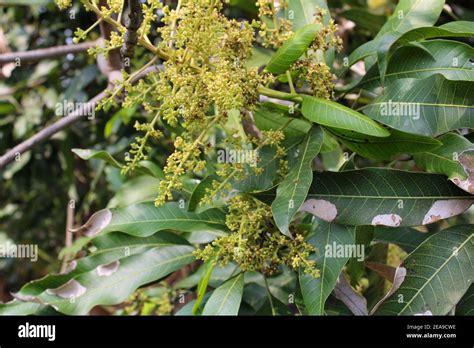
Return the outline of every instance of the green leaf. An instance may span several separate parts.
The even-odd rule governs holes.
[[[31,302],[24,302],[15,299],[11,301],[6,303],[0,303],[0,315],[11,316],[17,316],[22,315],[20,316],[37,315],[50,315],[54,314],[54,310],[47,306],[43,304]]]
[[[93,159],[97,159],[102,160],[116,168],[122,169],[123,165],[119,162],[108,152],[104,150],[82,149],[75,148],[75,149],[70,150],[82,159],[87,160]],[[140,161],[138,165],[137,172],[142,174],[149,175],[159,178],[163,179],[164,175],[163,171],[157,165],[150,161]]]
[[[318,225],[310,236],[306,240],[317,249],[316,265],[320,271],[320,278],[315,278],[300,271],[300,285],[307,313],[310,315],[324,315],[325,302],[336,285],[338,277],[347,261],[350,255],[342,255],[339,257],[334,249],[333,254],[325,252],[327,248],[334,248],[334,246],[341,248],[348,246],[354,245],[355,239],[355,228],[322,221],[319,221]]]
[[[310,23],[314,23],[316,15],[318,8],[327,11],[323,18],[323,23],[326,24],[330,21],[330,16],[326,0],[289,0],[288,5],[288,17],[292,24],[292,30],[295,31],[301,28]]]
[[[300,58],[306,51],[315,38],[317,33],[320,31],[322,26],[319,24],[309,24],[302,27],[293,34],[277,51],[266,66],[266,70],[274,74],[281,74],[286,72],[294,62]]]
[[[390,136],[381,138],[366,135],[351,131],[334,128],[328,128],[332,135],[336,135],[343,145],[361,156],[376,160],[383,160],[390,159],[397,155],[405,153],[410,154],[436,149],[443,144],[439,141],[432,138],[398,131],[393,129],[390,130]]]
[[[387,86],[383,94],[372,103],[362,108],[363,112],[371,118],[398,130],[410,133],[428,136],[436,136],[463,127],[471,127],[474,123],[474,83],[462,81],[448,81],[440,73],[424,79],[414,79],[410,78],[398,80]]]
[[[123,302],[140,286],[160,279],[190,263],[195,260],[192,254],[194,248],[190,246],[170,246],[156,248],[121,259],[112,271],[100,275],[97,269],[80,275],[72,279],[67,283],[58,288],[49,289],[37,297],[40,301],[51,306],[61,313],[72,315],[83,315],[87,313],[96,305],[113,305]]]
[[[323,130],[319,127],[314,125],[299,147],[297,163],[291,169],[286,177],[279,185],[277,189],[276,197],[272,204],[272,212],[276,224],[282,233],[290,237],[289,226],[292,219],[295,214],[302,205],[307,194],[313,178],[312,166],[312,162],[319,152],[323,141]]]
[[[444,0],[400,0],[392,15],[382,28],[374,39],[359,47],[350,54],[349,59],[349,67],[360,60],[377,54],[379,48],[383,40],[387,40],[388,36],[394,41],[404,33],[412,29],[422,27],[433,25],[437,20],[442,10],[444,4]]]
[[[473,226],[467,225],[465,226],[457,226],[438,232],[426,240],[405,259],[404,266],[407,270],[407,274],[400,288],[391,296],[376,310],[375,315],[411,315],[430,312],[434,315],[447,315],[467,291],[474,276],[474,266],[470,258],[474,253],[474,241]]]
[[[326,126],[339,128],[347,130],[353,130],[363,134],[366,134],[378,137],[386,137],[390,135],[390,133],[380,125],[369,118],[349,108],[335,102],[319,98],[307,96],[303,96],[302,113],[305,118],[313,122]]]
[[[470,60],[474,55],[474,49],[467,44],[455,41],[441,40],[430,40],[432,41],[421,42],[416,46],[405,46],[400,48],[395,52],[388,65],[385,77],[385,84],[388,85],[394,81],[404,78],[426,78],[438,73],[443,75],[447,80],[453,80],[474,81],[474,68]],[[380,77],[377,67],[373,66],[368,72],[358,86],[359,87],[370,90],[381,86]]]
[[[465,316],[470,315],[470,316],[474,315],[474,285],[471,284],[471,285],[468,290],[464,295],[456,306],[455,314],[458,315],[463,315]]]
[[[418,41],[436,37],[474,37],[474,22],[458,21],[456,22],[451,22],[438,27],[424,27],[415,29],[407,32],[403,35],[394,34],[388,34],[381,38],[377,52],[377,56],[382,83],[384,80],[388,62],[396,49],[413,41]],[[445,1],[439,1],[443,3]]]
[[[124,166],[123,165],[111,156],[108,152],[103,150],[83,149],[74,148],[71,151],[78,156],[83,160],[98,159],[102,160],[116,168],[121,168]]]
[[[470,193],[474,194],[474,166],[473,162],[474,154],[474,144],[462,136],[454,133],[448,133],[438,138],[444,145],[434,150],[421,153],[414,156],[417,166],[429,172],[446,175],[452,181],[461,188]]]
[[[368,168],[359,170],[352,170],[341,172],[314,172],[313,182],[306,200],[301,209],[329,222],[333,221],[338,223],[357,226],[362,225],[382,225],[390,227],[423,225],[461,214],[474,203],[474,197],[463,191],[440,175],[396,170],[384,168]],[[275,195],[275,191],[268,191],[255,196],[266,202],[271,201]]]
[[[395,229],[389,227],[381,226],[376,226],[374,230],[374,242],[389,243],[395,244],[402,248],[405,251],[409,253],[415,249],[424,241],[434,233],[428,232],[424,233],[412,228],[404,227],[399,228]]]
[[[183,204],[182,208],[180,203],[172,202],[166,203],[160,207],[155,207],[152,202],[137,204],[122,208],[106,209],[100,211],[96,213],[82,226],[74,230],[74,232],[81,232],[89,236],[94,236],[102,232],[102,234],[115,231],[119,232],[123,232],[134,236],[143,237],[149,236],[155,232],[169,229],[184,232],[203,232],[226,231],[225,222],[225,214],[217,209],[208,210],[200,214],[187,211]]]
[[[228,280],[214,291],[206,303],[202,315],[237,315],[241,304],[244,285],[244,274],[242,273]]]
[[[205,265],[205,271],[204,275],[200,280],[197,287],[197,297],[192,310],[193,315],[197,314],[200,306],[205,294],[206,294],[207,287],[213,271],[215,267],[215,261],[213,257],[212,259],[208,260]]]
[[[181,237],[173,233],[163,231],[163,232],[144,238],[135,237],[121,233],[111,233],[95,238],[92,242],[97,250],[89,256],[73,261],[74,268],[66,274],[50,274],[38,280],[32,281],[24,285],[16,295],[21,298],[25,298],[31,296],[37,296],[45,291],[49,288],[56,288],[64,284],[75,277],[94,270],[101,265],[109,265],[120,260],[132,255],[138,254],[154,248],[177,245],[188,245],[187,241]]]

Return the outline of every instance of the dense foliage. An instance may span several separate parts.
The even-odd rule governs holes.
[[[40,266],[32,270],[30,263],[11,259],[0,260],[5,276],[0,276],[0,283],[12,291],[13,300],[0,304],[0,314],[70,314],[105,313],[127,315],[421,315],[473,314],[474,219],[469,209],[474,202],[474,48],[474,11],[467,1],[422,0],[378,1],[352,0],[258,0],[256,4],[243,0],[124,1],[120,0],[56,0],[57,7],[42,0],[40,6],[5,7],[0,38],[0,53],[24,50],[67,43],[95,42],[86,53],[46,59],[32,66],[16,62],[0,65],[0,99],[0,147],[3,152],[37,132],[44,125],[79,108],[105,87],[100,99],[78,123],[18,157],[3,169],[0,191],[0,237],[7,243],[40,245]],[[33,272],[17,278],[21,269]],[[65,112],[70,101],[75,107]],[[12,41],[19,32],[22,40]],[[54,27],[42,29],[44,22]]]

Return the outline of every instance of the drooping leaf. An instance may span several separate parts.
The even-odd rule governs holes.
[[[286,177],[279,185],[277,189],[276,197],[272,204],[272,212],[276,224],[282,233],[290,237],[289,226],[294,215],[302,205],[307,194],[313,178],[313,175],[311,163],[320,151],[323,140],[323,130],[319,127],[313,127],[300,145],[299,150],[297,163],[293,166]]]
[[[55,288],[59,287],[75,277],[93,270],[100,266],[109,265],[122,259],[132,255],[142,253],[153,248],[177,245],[188,245],[187,241],[176,234],[165,231],[145,238],[134,237],[126,234],[115,232],[100,236],[92,240],[92,243],[97,249],[94,253],[87,257],[72,261],[70,264],[71,270],[63,274],[50,274],[40,279],[32,281],[24,285],[15,295],[20,298],[26,298],[39,295],[50,288]]]
[[[391,227],[424,225],[463,213],[474,203],[474,197],[463,191],[440,175],[404,171],[381,168],[366,168],[366,169],[337,172],[314,173],[313,182],[306,200],[301,209],[310,213],[326,221],[350,225],[382,225]],[[275,194],[274,190],[255,195],[264,201],[271,201]]]
[[[463,226],[457,226],[438,232],[426,240],[408,256],[404,263],[407,272],[404,282],[396,292],[381,304],[374,314],[379,315],[411,315],[429,312],[434,315],[446,315],[458,302],[467,291],[474,276],[474,268],[472,262],[472,256],[474,252],[474,239],[473,228],[470,224]]]
[[[276,52],[266,66],[266,70],[274,74],[282,74],[286,72],[294,62],[300,58],[306,51],[316,36],[316,34],[320,31],[322,26],[319,24],[307,24],[296,31]]]
[[[300,272],[299,278],[301,290],[305,305],[306,310],[309,315],[324,315],[325,311],[325,304],[328,297],[336,285],[337,280],[350,255],[341,254],[337,254],[337,248],[345,248],[354,244],[355,240],[355,228],[322,221],[318,221],[318,225],[313,232],[306,240],[317,249],[315,260],[316,266],[320,271],[320,276],[318,279]]]
[[[124,166],[120,163],[114,158],[108,152],[104,150],[82,149],[81,149],[76,148],[71,150],[71,151],[82,159],[87,160],[94,159],[98,159],[102,160],[116,168],[121,168]]]
[[[166,203],[160,207],[155,207],[152,202],[134,204],[127,207],[101,210],[93,215],[85,224],[74,231],[92,236],[102,233],[106,233],[115,231],[122,232],[135,236],[142,237],[149,236],[157,231],[161,231],[166,229],[184,232],[201,232],[226,231],[225,222],[225,214],[219,210],[215,209],[208,210],[200,214],[189,212],[179,203],[172,202]]]
[[[116,168],[122,169],[123,165],[119,162],[108,152],[104,150],[84,149],[75,148],[75,149],[70,150],[82,159],[86,160],[97,159],[102,160]],[[164,175],[161,169],[157,165],[152,162],[148,161],[140,161],[138,164],[137,171],[143,174],[151,175],[151,176],[159,178],[164,178]]]
[[[57,288],[48,289],[37,297],[41,301],[48,304],[61,313],[72,315],[82,315],[88,313],[95,305],[112,305],[120,303],[130,296],[139,286],[161,279],[172,272],[194,261],[193,253],[194,248],[190,246],[171,246],[156,248],[121,259],[114,269],[101,273],[96,269],[80,275],[72,279],[67,283]]]
[[[396,49],[413,41],[418,41],[436,37],[474,37],[474,23],[465,21],[455,21],[443,25],[439,27],[418,27],[403,34],[405,35],[392,34],[384,35],[381,39],[377,51],[377,57],[381,79],[383,83],[388,63]],[[444,1],[438,1],[438,6],[444,4]]]
[[[432,173],[444,174],[452,181],[461,188],[474,195],[474,144],[462,136],[454,133],[449,133],[437,138],[442,142],[442,146],[431,151],[423,152],[414,156],[415,161],[418,167]]]
[[[311,121],[325,126],[334,127],[347,130],[353,130],[363,134],[367,134],[377,137],[386,137],[390,135],[390,133],[380,125],[369,118],[349,108],[338,103],[323,99],[309,96],[303,96],[302,113],[305,118]]]
[[[386,87],[384,94],[375,99],[374,102],[362,108],[363,112],[373,119],[404,132],[428,136],[436,136],[463,127],[471,127],[474,123],[474,84],[466,81],[448,81],[440,73],[424,79],[416,79],[410,78],[397,80]]]
[[[373,314],[382,303],[389,297],[398,290],[404,281],[406,276],[406,268],[402,267],[397,267],[393,275],[393,279],[389,280],[392,282],[392,286],[389,290],[379,302],[375,304],[375,305],[371,310],[371,314]]]
[[[354,152],[364,157],[377,160],[385,160],[390,159],[397,155],[405,153],[410,154],[432,150],[442,146],[441,142],[430,137],[422,136],[398,131],[394,129],[390,129],[390,136],[386,137],[375,137],[362,134],[352,131],[333,128],[329,128],[330,133],[337,136],[341,143]]]
[[[467,44],[455,41],[441,40],[431,40],[424,42],[420,42],[415,46],[405,46],[398,49],[388,63],[385,79],[385,86],[400,78],[424,78],[432,76],[434,74],[442,74],[446,79],[451,80],[474,81],[474,67],[470,60],[474,55],[474,49]],[[370,90],[382,86],[380,80],[380,75],[377,67],[373,66],[366,74],[358,86],[359,87]]]
[[[365,298],[360,294],[353,289],[348,282],[343,272],[341,272],[338,278],[336,286],[334,289],[334,294],[337,299],[343,302],[352,313],[357,316],[363,316],[368,315],[367,302]]]
[[[214,291],[207,302],[203,310],[203,315],[237,315],[241,304],[244,282],[244,274],[242,273],[225,282],[225,283],[216,289]]]

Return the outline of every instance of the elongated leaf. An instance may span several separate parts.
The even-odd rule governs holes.
[[[322,26],[319,24],[309,24],[302,27],[293,34],[278,50],[266,66],[266,70],[274,74],[281,74],[286,72],[294,62],[302,56],[308,48],[316,36],[316,34],[320,31]]]
[[[225,283],[216,289],[214,291],[208,301],[207,301],[202,314],[205,315],[237,315],[239,310],[242,298],[244,283],[244,275],[242,273],[225,282]]]
[[[353,130],[363,134],[367,134],[377,137],[386,137],[390,135],[388,131],[374,121],[363,115],[349,108],[335,102],[319,98],[307,96],[303,96],[302,113],[305,118],[313,122],[326,126],[339,128],[347,130]]]
[[[324,220],[350,225],[382,225],[390,227],[407,226],[415,226],[427,224],[463,213],[467,209],[474,203],[474,197],[463,191],[440,175],[403,171],[381,168],[366,168],[368,169],[333,172],[314,173],[313,182],[306,200],[301,209],[310,213]],[[271,201],[275,194],[274,190],[256,195],[264,201]]]
[[[305,305],[306,310],[309,315],[325,315],[325,302],[336,285],[338,277],[347,261],[351,255],[341,253],[337,254],[339,249],[346,250],[346,247],[352,247],[355,242],[355,228],[322,221],[320,221],[316,229],[308,238],[308,242],[317,249],[316,265],[320,271],[320,278],[314,278],[301,272],[299,278],[301,290]]]
[[[468,225],[453,227],[437,233],[429,238],[407,257],[404,266],[407,270],[407,274],[401,287],[381,305],[375,313],[377,315],[411,315],[430,312],[434,315],[446,315],[458,302],[467,291],[472,282],[474,275],[474,266],[471,259],[474,252],[474,241],[473,226]]]
[[[383,39],[390,37],[394,41],[404,33],[412,29],[422,27],[433,25],[437,20],[442,10],[444,4],[444,0],[403,0],[399,2],[392,15],[379,32],[374,40],[370,41],[354,50],[349,57],[349,66],[360,60],[373,55],[376,55]]]
[[[35,315],[53,315],[58,313],[52,309],[46,305],[39,303],[29,302],[25,302],[15,299],[11,301],[6,303],[0,303],[0,315],[11,316],[22,315],[20,316]]]
[[[123,301],[140,286],[162,278],[174,271],[190,263],[195,259],[191,252],[195,249],[190,246],[171,246],[152,249],[139,254],[132,255],[121,260],[116,267],[108,272],[99,272],[95,270],[80,275],[58,288],[48,290],[37,297],[40,301],[51,306],[58,311],[67,314],[87,314],[95,305],[114,305]]]
[[[474,285],[471,285],[468,290],[456,306],[456,310],[455,314],[458,315],[470,315],[470,316],[474,315]]]
[[[410,78],[397,80],[388,86],[383,94],[372,103],[363,108],[364,113],[374,119],[391,127],[405,132],[428,136],[436,136],[461,127],[471,127],[474,123],[474,84],[470,82],[446,80],[442,75],[437,74],[425,79],[414,79]]]
[[[72,270],[64,274],[50,274],[38,280],[32,281],[24,285],[16,295],[18,298],[27,298],[33,296],[37,296],[50,288],[56,288],[64,284],[75,277],[94,270],[105,265],[110,265],[132,255],[142,253],[153,248],[177,245],[188,245],[187,241],[178,235],[168,232],[163,232],[144,238],[135,237],[121,233],[111,233],[95,238],[92,242],[97,249],[92,255],[71,262]]]
[[[474,194],[474,166],[473,162],[474,154],[474,144],[462,136],[453,133],[449,133],[438,138],[444,145],[434,150],[421,153],[414,156],[417,166],[429,172],[441,174],[445,175],[458,186],[470,193]]]
[[[95,213],[83,226],[73,231],[83,233],[87,235],[92,236],[102,233],[117,231],[140,237],[144,237],[149,236],[155,232],[167,229],[185,232],[201,232],[226,231],[225,224],[225,214],[217,209],[208,210],[200,214],[188,212],[184,206],[181,207],[180,203],[170,202],[158,208],[151,202],[132,205],[124,208],[105,209]]]
[[[389,280],[392,282],[392,286],[389,290],[380,301],[376,303],[374,307],[370,310],[372,315],[382,303],[396,291],[398,290],[404,281],[406,276],[406,268],[402,267],[397,267],[394,272],[393,277],[393,278]]]
[[[307,24],[313,23],[318,9],[327,11],[323,17],[323,23],[326,24],[329,22],[330,16],[326,0],[289,0],[288,5],[288,18],[292,24],[292,30],[295,31],[303,27]]]
[[[197,287],[197,297],[195,302],[193,306],[192,312],[195,316],[198,312],[200,306],[205,294],[206,294],[207,287],[213,271],[215,267],[214,260],[212,259],[208,261],[207,261],[205,265],[205,272],[203,276],[200,280]]]
[[[395,229],[383,226],[376,226],[374,230],[374,241],[376,242],[389,243],[396,244],[408,253],[412,252],[415,249],[424,241],[434,233],[429,232],[425,233],[420,232],[413,228],[403,227]]]
[[[385,85],[402,78],[426,78],[438,73],[443,75],[446,79],[451,80],[474,81],[474,67],[470,60],[474,55],[474,49],[467,44],[455,41],[441,40],[430,40],[432,41],[421,42],[414,46],[405,46],[397,50],[389,61],[385,77]],[[377,67],[372,67],[364,77],[358,87],[370,90],[381,85],[379,72]]]
[[[272,212],[276,224],[282,233],[290,237],[289,226],[294,215],[299,209],[303,203],[307,194],[313,179],[312,162],[319,152],[323,141],[323,130],[316,125],[308,134],[299,148],[298,159],[296,163],[285,178],[279,185],[277,189],[276,197],[272,204]]]
[[[338,278],[336,286],[334,289],[334,294],[336,298],[343,302],[352,313],[357,316],[364,316],[368,315],[367,300],[361,295],[352,288],[348,282],[343,272],[341,272]]]
[[[98,159],[102,160],[116,168],[121,168],[124,166],[120,163],[114,158],[108,152],[104,150],[82,149],[81,149],[76,148],[71,150],[71,151],[82,159],[87,160],[94,159]]]
[[[396,49],[415,40],[419,41],[419,40],[437,37],[474,37],[474,22],[458,21],[456,22],[451,22],[439,27],[428,27],[418,28],[407,32],[403,35],[398,35],[388,34],[383,36],[380,41],[377,52],[377,56],[380,74],[382,82],[384,81],[385,74],[388,62]],[[439,1],[443,3],[445,1]]]
[[[75,148],[75,149],[70,150],[82,159],[86,160],[97,159],[104,161],[109,164],[116,168],[122,168],[124,165],[119,162],[108,152],[104,150],[84,149]],[[148,161],[140,161],[137,168],[137,172],[159,178],[164,178],[164,175],[161,169],[157,165],[152,162]]]
[[[395,130],[390,130],[390,136],[386,137],[375,137],[362,134],[353,131],[349,131],[333,128],[328,130],[339,139],[347,148],[364,157],[377,160],[381,160],[390,159],[397,155],[404,153],[411,154],[435,149],[441,146],[441,142],[435,139],[428,137],[406,133]]]

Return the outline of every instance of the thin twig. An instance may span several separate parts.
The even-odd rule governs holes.
[[[46,127],[28,139],[8,151],[2,156],[0,158],[0,169],[3,168],[17,157],[29,150],[36,145],[48,139],[56,133],[68,127],[84,117],[87,113],[86,111],[95,109],[96,104],[111,92],[108,90],[104,90],[93,98],[88,102],[83,104],[78,108],[63,118],[52,124]],[[157,66],[151,66],[137,73],[131,80],[131,83],[135,83],[150,73],[156,71],[160,68]]]
[[[60,57],[69,54],[74,54],[84,52],[88,50],[89,48],[97,46],[98,41],[93,41],[76,44],[66,45],[47,48],[32,50],[28,51],[14,52],[5,53],[0,55],[0,64],[6,64],[6,63],[19,61],[20,62],[33,62],[38,61],[44,59]]]
[[[67,248],[71,247],[73,240],[73,234],[69,231],[73,228],[74,220],[74,211],[75,205],[73,200],[70,200],[67,205],[67,216],[66,220],[65,241],[65,248]],[[63,259],[60,271],[61,274],[66,273],[68,264],[71,259],[71,258],[75,256],[68,253],[66,253]]]

